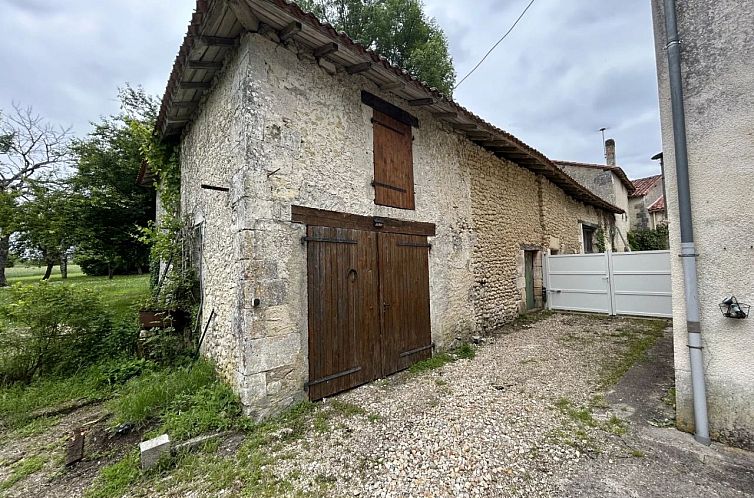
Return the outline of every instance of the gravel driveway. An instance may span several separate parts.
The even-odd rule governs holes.
[[[358,388],[333,399],[363,407],[364,413],[342,417],[326,431],[313,434],[280,450],[288,457],[278,462],[273,470],[278,477],[292,478],[297,489],[316,493],[323,482],[328,484],[327,496],[424,496],[428,497],[525,496],[555,496],[574,493],[573,477],[598,461],[608,464],[620,459],[644,459],[644,453],[625,441],[630,422],[615,417],[602,397],[605,381],[631,352],[632,341],[642,330],[657,329],[657,322],[556,314],[532,323],[514,325],[485,340],[472,360],[459,360],[432,371],[416,374],[406,373]]]

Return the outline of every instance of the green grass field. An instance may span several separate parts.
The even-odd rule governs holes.
[[[90,277],[85,275],[77,265],[69,265],[68,279],[63,280],[57,267],[55,268],[49,281],[56,285],[67,285],[91,289],[95,291],[106,305],[112,309],[116,316],[125,319],[135,319],[137,304],[149,295],[149,275],[139,275],[115,276],[111,281],[105,276]],[[45,269],[40,267],[18,267],[6,269],[6,276],[10,285],[18,283],[33,284],[40,282]],[[7,300],[7,293],[4,289],[0,289],[0,305]]]

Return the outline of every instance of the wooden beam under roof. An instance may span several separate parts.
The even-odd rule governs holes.
[[[234,38],[215,36],[199,36],[194,38],[198,43],[204,46],[211,47],[209,46],[222,47],[233,47],[236,43],[236,39]]]
[[[187,67],[190,69],[198,69],[213,70],[217,70],[222,68],[222,62],[213,62],[205,61],[189,60],[187,63]]]
[[[181,108],[192,108],[199,104],[199,101],[191,100],[189,101],[173,101],[171,104],[172,107]]]
[[[235,16],[238,21],[243,27],[245,30],[254,32],[258,30],[259,26],[259,19],[255,16],[253,14],[244,0],[225,0],[228,6]]]
[[[435,118],[440,119],[450,119],[458,117],[458,113],[448,112],[438,112],[440,113],[435,113],[433,114]]]
[[[405,82],[397,81],[393,82],[391,82],[384,84],[380,86],[380,89],[384,91],[392,91],[404,88],[405,86]]]
[[[346,71],[350,74],[357,74],[365,72],[372,68],[372,62],[362,62],[354,65],[346,66]]]
[[[289,39],[302,30],[302,23],[298,21],[292,21],[281,30],[278,32],[278,36],[281,42],[283,42]]]
[[[318,47],[314,51],[314,57],[320,58],[338,51],[338,44],[334,42],[330,42]]]
[[[207,89],[211,87],[212,82],[188,82],[184,81],[179,84],[180,89],[185,90]]]
[[[435,99],[430,97],[426,98],[413,99],[408,101],[409,105],[414,106],[421,106],[432,105],[435,103]]]
[[[451,125],[454,129],[468,131],[477,129],[477,125],[469,123],[451,123]]]

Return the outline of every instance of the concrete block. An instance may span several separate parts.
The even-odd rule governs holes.
[[[170,438],[166,433],[156,438],[141,442],[139,446],[140,450],[141,470],[147,470],[155,466],[163,456],[170,455],[171,445]]]

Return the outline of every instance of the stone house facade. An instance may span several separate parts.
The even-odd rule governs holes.
[[[664,213],[664,191],[665,187],[663,174],[633,180],[636,189],[629,195],[627,211],[629,215],[631,229],[649,228],[654,229],[658,220],[666,217]]]
[[[754,55],[754,0],[715,2],[714,7],[702,0],[676,2],[687,140],[690,194],[696,257],[703,360],[710,434],[714,438],[754,450],[754,318],[738,319],[724,317],[718,306],[728,296],[735,295],[741,303],[752,303],[754,299],[754,232],[749,222],[754,216],[754,197],[751,191],[751,178],[754,173],[754,143],[752,139],[754,71],[751,63]],[[652,0],[667,196],[666,195],[671,255],[681,254],[677,182],[664,11],[663,2]],[[679,257],[673,257],[672,265],[677,423],[679,428],[692,432],[694,423],[682,264]]]
[[[249,414],[259,419],[307,396],[316,399],[399,369],[476,334],[495,329],[526,310],[542,307],[542,255],[551,251],[574,253],[583,251],[581,224],[610,227],[621,210],[585,189],[536,150],[482,120],[288,2],[275,0],[201,0],[170,78],[158,120],[157,134],[179,144],[181,167],[181,210],[200,236],[204,319],[214,310],[202,350],[237,391]],[[415,338],[415,344],[401,343],[406,335]]]
[[[634,185],[628,178],[623,169],[616,165],[615,142],[612,138],[605,141],[607,165],[567,161],[555,161],[556,165],[592,192],[608,202],[622,209],[624,212],[615,214],[614,228],[608,235],[610,244],[615,251],[621,252],[630,250],[627,235],[631,228],[629,216],[629,196],[635,189]]]

